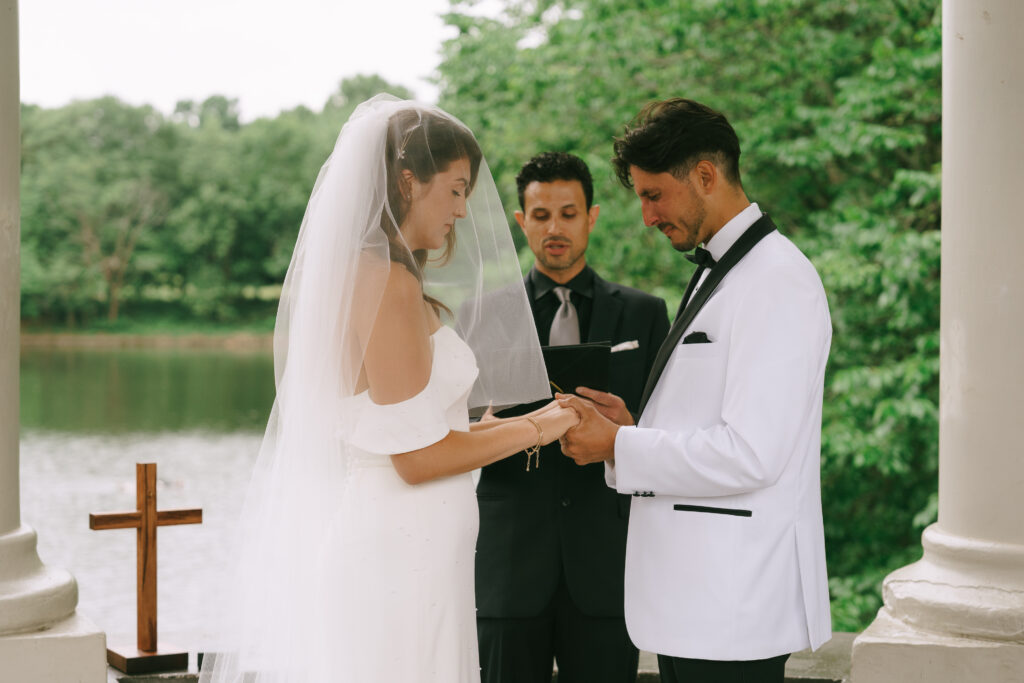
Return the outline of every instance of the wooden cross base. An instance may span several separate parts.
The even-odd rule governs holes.
[[[153,652],[147,652],[131,646],[118,644],[117,648],[111,647],[107,649],[107,660],[109,665],[129,675],[184,670],[188,669],[188,653],[173,651],[176,649],[163,647]]]

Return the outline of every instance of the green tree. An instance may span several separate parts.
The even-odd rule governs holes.
[[[147,270],[160,268],[160,258],[140,258],[150,252],[167,212],[167,197],[160,183],[173,159],[174,136],[160,115],[149,107],[132,107],[109,97],[75,104],[54,111],[28,107],[23,111],[22,150],[22,227],[26,266],[26,285],[22,299],[28,297],[27,312],[62,315],[72,322],[77,314],[90,316],[102,305],[109,320],[117,320],[123,293],[145,279]]]
[[[93,320],[103,313],[111,321],[118,319],[124,303],[132,302],[137,312],[226,321],[270,318],[317,171],[330,153],[340,128],[359,102],[383,90],[407,98],[409,91],[373,75],[345,79],[320,113],[301,107],[242,125],[236,100],[216,94],[202,101],[182,100],[167,119],[149,107],[133,107],[110,97],[49,109],[27,106],[22,109],[22,309],[25,320],[73,325]]]
[[[377,76],[358,76],[343,80],[318,114],[302,107],[238,126],[235,102],[215,95],[199,105],[189,101],[179,103],[175,116],[181,130],[181,196],[167,220],[174,243],[165,250],[176,255],[173,265],[161,274],[167,287],[179,289],[185,310],[195,317],[225,320],[272,315],[316,174],[330,153],[340,129],[358,103],[381,91],[408,98],[410,92]]]
[[[394,84],[377,75],[359,75],[342,80],[337,89],[328,99],[324,106],[324,112],[332,112],[341,113],[345,121],[358,104],[380,93],[387,93],[401,99],[412,99],[413,95],[411,91],[400,85]]]
[[[240,116],[237,99],[225,97],[221,95],[213,95],[200,103],[190,100],[182,100],[176,104],[172,120],[185,123],[191,127],[209,126],[214,125],[226,130],[235,131],[240,128]]]

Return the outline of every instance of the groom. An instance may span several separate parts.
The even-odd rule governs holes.
[[[549,683],[553,660],[557,661],[560,683],[631,683],[636,679],[638,651],[627,635],[623,618],[622,578],[630,497],[618,495],[605,485],[603,465],[577,466],[561,455],[557,442],[541,450],[538,467],[525,468],[526,455],[522,453],[483,468],[477,491],[481,518],[475,566],[482,683]],[[600,209],[593,202],[592,176],[583,160],[565,153],[545,153],[531,159],[516,177],[521,210],[514,214],[537,259],[525,282],[541,344],[550,345],[603,341],[634,347],[611,354],[609,377],[612,390],[623,396],[627,405],[635,409],[655,355],[669,328],[663,300],[604,280],[586,264],[585,252]]]
[[[692,100],[674,99],[647,106],[615,146],[615,164],[620,180],[639,195],[644,223],[659,230],[677,251],[696,250],[697,270],[643,393],[638,424],[614,396],[604,394],[591,404],[574,397],[562,400],[582,413],[581,424],[563,437],[563,451],[580,464],[605,461],[608,485],[635,497],[629,525],[625,581],[625,614],[630,637],[641,648],[658,653],[662,681],[782,682],[789,653],[827,642],[831,634],[820,495],[820,444],[823,379],[832,333],[825,293],[814,267],[745,194],[739,177],[739,141],[725,116]]]

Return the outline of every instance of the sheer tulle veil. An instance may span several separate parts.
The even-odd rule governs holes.
[[[471,407],[525,403],[551,395],[508,224],[492,176],[467,127],[435,107],[381,95],[361,104],[343,128],[313,187],[283,287],[274,334],[274,362],[277,393],[236,533],[237,544],[219,601],[223,622],[202,666],[202,683],[320,683],[330,679],[332,647],[336,637],[325,624],[324,586],[333,577],[323,576],[321,558],[333,511],[346,491],[347,437],[360,417],[351,400],[359,388],[364,349],[355,331],[355,316],[375,315],[389,268],[407,267],[422,281],[425,295],[459,315],[441,317],[473,347],[480,373],[469,400]],[[437,172],[464,155],[472,157],[476,173],[466,212],[454,227],[457,242],[443,265],[429,260],[445,254],[412,253],[398,230],[405,208],[395,174],[408,167],[419,177],[425,163]]]

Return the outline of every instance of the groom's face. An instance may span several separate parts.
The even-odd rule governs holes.
[[[539,271],[557,282],[567,282],[582,270],[585,264],[584,254],[587,247],[590,233],[596,221],[599,207],[593,205],[588,211],[583,186],[576,180],[557,180],[550,182],[532,182],[523,190],[524,210],[516,212],[515,216],[527,239],[530,247],[536,258],[536,266]]]
[[[708,207],[704,198],[697,188],[693,179],[695,172],[681,179],[668,172],[651,173],[631,165],[630,172],[636,194],[640,198],[643,221],[647,226],[656,228],[666,236],[677,251],[686,252],[710,238],[707,222]]]

